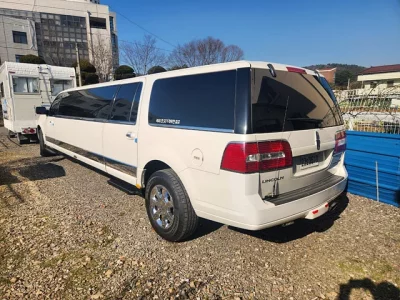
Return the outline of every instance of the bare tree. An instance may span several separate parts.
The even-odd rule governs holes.
[[[137,75],[141,75],[146,74],[149,68],[154,66],[161,65],[165,64],[165,56],[160,49],[156,48],[156,39],[149,35],[145,35],[142,41],[136,41],[132,43],[122,43],[121,47],[122,60],[127,64],[133,67]]]
[[[244,55],[243,50],[239,47],[235,45],[230,45],[226,46],[221,40],[211,37],[207,37],[206,39],[194,40],[182,45],[180,45],[175,49],[174,49],[169,58],[170,65],[186,65],[191,67],[216,63],[235,61],[242,59]]]
[[[92,63],[96,69],[96,72],[99,77],[100,82],[104,82],[109,81],[113,71],[113,56],[110,39],[106,37],[105,38],[100,35],[93,35],[92,42],[91,40],[88,47],[91,58]],[[92,46],[90,43],[93,43],[93,48]]]

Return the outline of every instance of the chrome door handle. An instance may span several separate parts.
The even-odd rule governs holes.
[[[53,121],[49,121],[49,124],[53,126],[54,126],[54,122]]]
[[[135,134],[132,133],[132,132],[128,132],[127,131],[126,136],[128,139],[133,139],[135,135]]]

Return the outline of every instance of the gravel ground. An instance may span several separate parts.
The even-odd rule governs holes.
[[[170,243],[160,239],[151,228],[146,215],[143,198],[126,194],[107,184],[107,177],[61,156],[46,158],[39,157],[38,145],[33,144],[20,147],[8,139],[3,132],[0,138],[0,299],[234,299],[400,299],[400,209],[348,194],[340,196],[337,211],[314,221],[299,221],[289,227],[279,227],[257,232],[249,232],[202,220],[198,231],[191,240],[181,243]]]

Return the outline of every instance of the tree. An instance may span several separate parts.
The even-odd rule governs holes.
[[[82,59],[80,61],[80,68],[82,72],[92,73],[96,73],[96,69],[88,60]],[[77,63],[76,62],[72,65],[75,69],[77,67]]]
[[[96,73],[96,68],[87,60],[83,59],[81,60],[80,61],[80,68],[82,79],[82,84],[85,85],[99,83],[99,77]],[[77,63],[76,62],[72,65],[75,69],[77,67]]]
[[[140,75],[147,74],[149,66],[162,65],[165,61],[165,55],[156,46],[156,39],[149,35],[145,35],[142,41],[136,41],[132,43],[121,43],[121,50],[122,60],[127,64],[133,67],[134,70]]]
[[[154,66],[149,69],[147,74],[154,74],[164,72],[168,71],[167,70],[161,66]]]
[[[117,80],[125,79],[128,78],[132,78],[136,76],[136,75],[133,69],[129,66],[125,65],[120,65],[115,71],[114,79]]]
[[[111,77],[113,70],[113,57],[110,39],[99,34],[97,35],[92,35],[91,41],[90,41],[88,46],[91,57],[92,63],[96,69],[96,73],[99,77],[100,82],[104,82],[108,81]]]
[[[93,73],[82,73],[82,75],[83,85],[87,85],[99,83],[99,76],[97,74]]]
[[[35,55],[27,54],[29,55],[25,55],[20,58],[20,63],[37,64],[45,64],[46,62],[41,58]]]
[[[204,39],[194,40],[182,45],[178,45],[178,47],[174,49],[169,58],[170,64],[180,66],[186,65],[190,67],[219,63],[235,61],[242,59],[244,55],[243,50],[239,47],[235,45],[230,45],[226,46],[221,40],[212,37],[208,37]]]
[[[180,66],[178,65],[174,65],[168,69],[170,71],[182,69],[187,68],[189,67],[185,64]]]
[[[356,77],[353,73],[347,70],[342,70],[344,71],[340,71],[336,72],[335,79],[335,84],[342,87],[347,86],[349,78],[351,82],[355,81]]]

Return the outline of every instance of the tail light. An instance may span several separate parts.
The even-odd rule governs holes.
[[[306,74],[306,70],[299,68],[292,67],[288,67],[286,68],[288,72],[300,73],[301,74]]]
[[[286,141],[280,140],[278,141],[272,141],[245,143],[232,143],[228,144],[224,152],[221,165],[221,169],[242,173],[254,173],[264,171],[269,171],[292,167],[292,154],[290,144]]]
[[[344,152],[346,149],[346,132],[343,130],[341,131],[336,132],[335,137],[335,147],[334,154],[336,154]]]
[[[22,129],[22,132],[25,134],[34,134],[36,133],[36,129],[32,128],[26,128]]]

